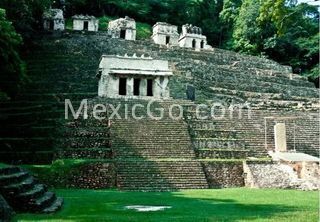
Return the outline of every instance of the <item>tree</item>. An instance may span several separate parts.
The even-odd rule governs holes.
[[[16,95],[24,77],[24,64],[20,58],[18,51],[19,47],[22,43],[22,39],[20,35],[16,33],[15,29],[13,28],[12,23],[7,20],[6,17],[5,10],[0,8],[0,59],[1,63],[0,68],[0,91],[5,94],[12,98]]]
[[[35,0],[31,1],[27,0],[0,0],[0,8],[6,9],[7,16],[10,21],[12,21],[16,31],[22,35],[24,39],[29,38],[32,33],[34,29],[38,29],[41,25],[40,23],[43,12],[52,4],[52,0]]]
[[[253,54],[258,54],[261,50],[262,46],[261,43],[263,43],[262,29],[258,26],[257,19],[259,16],[259,11],[260,5],[259,1],[253,0],[244,0],[240,8],[239,13],[235,21],[235,26],[233,31],[232,40],[232,46],[236,51],[245,52]]]
[[[223,3],[223,7],[219,15],[219,17],[221,24],[221,35],[220,33],[221,39],[220,38],[221,43],[220,46],[221,46],[228,49],[232,49],[232,41],[231,41],[235,23],[237,18],[239,14],[239,12],[242,2],[242,0],[225,0]]]

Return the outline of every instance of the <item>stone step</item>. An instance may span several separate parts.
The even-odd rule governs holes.
[[[55,194],[52,192],[45,192],[42,197],[37,198],[33,204],[31,204],[33,208],[34,206],[35,211],[41,211],[49,207],[55,202],[56,198]]]
[[[1,194],[6,198],[8,202],[13,208],[16,212],[29,213],[33,213],[45,211],[52,212],[59,209],[59,203],[62,204],[61,199],[57,203],[55,194],[51,192],[47,192],[47,188],[45,185],[37,183],[37,180],[33,178],[30,174],[21,168],[11,166],[13,167],[9,167],[1,168],[0,173],[0,186]]]
[[[36,199],[44,195],[47,191],[47,187],[45,185],[41,184],[36,184],[33,188],[25,192],[21,193],[18,195],[16,196],[24,202],[26,202],[30,200],[31,199]]]
[[[74,159],[84,158],[95,159],[110,159],[114,157],[115,155],[114,151],[112,149],[108,148],[103,149],[101,148],[87,148],[85,149],[79,148],[75,149],[62,149],[57,151],[55,156],[59,159],[63,159],[67,158]]]
[[[193,140],[194,147],[197,149],[208,148],[220,148],[239,149],[244,149],[245,147],[245,142],[244,140],[236,139],[230,139],[212,138],[197,138]]]
[[[46,213],[50,214],[56,212],[61,209],[61,208],[63,204],[63,198],[59,197],[51,204],[51,205],[42,210],[42,213]]]
[[[28,178],[21,182],[17,183],[9,184],[11,185],[2,186],[1,189],[4,193],[7,193],[11,195],[16,195],[20,193],[23,193],[29,190],[34,186],[35,182],[33,178],[31,177]]]
[[[237,136],[237,131],[233,130],[222,130],[204,129],[192,129],[191,127],[191,133],[193,137],[197,138],[218,138],[235,139]]]
[[[7,186],[13,183],[20,183],[25,180],[29,177],[29,174],[26,172],[22,172],[24,171],[13,174],[9,174],[3,175],[0,174],[0,186]]]
[[[240,150],[232,149],[234,150],[218,149],[198,149],[200,150],[196,150],[196,151],[198,158],[203,159],[246,159],[247,156],[250,151],[246,150]]]

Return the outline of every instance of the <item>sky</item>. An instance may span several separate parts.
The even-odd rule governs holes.
[[[298,3],[302,3],[305,2],[312,5],[316,5],[320,6],[320,0],[317,1],[313,0],[298,0]]]

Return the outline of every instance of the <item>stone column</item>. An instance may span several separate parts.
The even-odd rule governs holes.
[[[140,82],[140,96],[147,96],[147,80],[144,78],[142,78]]]
[[[287,150],[286,132],[286,128],[285,123],[276,123],[276,125],[274,127],[274,133],[275,147],[275,151],[278,152],[286,152]]]
[[[133,96],[133,87],[134,81],[132,77],[128,77],[127,80],[127,96]]]
[[[161,98],[162,88],[161,84],[160,83],[160,77],[156,77],[153,81],[153,96],[156,98]]]

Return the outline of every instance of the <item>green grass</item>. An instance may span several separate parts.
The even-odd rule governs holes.
[[[58,213],[51,215],[18,214],[15,218],[15,221],[105,221],[111,222],[134,221],[140,222],[155,221],[185,222],[218,221],[266,221],[270,222],[289,221],[299,221],[307,222],[318,221],[318,196],[317,192],[307,192],[291,190],[280,190],[266,189],[262,190],[242,188],[233,188],[235,189],[207,190],[191,190],[179,192],[153,193],[129,192],[123,192],[112,190],[56,190],[57,194],[65,198],[65,203],[63,209]],[[125,210],[124,207],[130,205],[138,205],[169,206],[173,208],[157,212],[137,212],[133,210]]]

